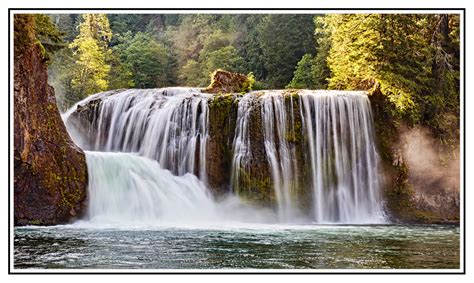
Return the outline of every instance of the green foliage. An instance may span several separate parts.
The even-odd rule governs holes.
[[[47,42],[60,44],[62,32],[72,51],[60,51],[53,54],[50,69],[50,80],[68,102],[63,105],[68,105],[90,93],[108,89],[135,87],[155,87],[176,85],[207,86],[210,73],[217,69],[224,69],[234,72],[246,73],[253,72],[256,81],[251,88],[261,89],[289,87],[296,88],[362,90],[379,90],[388,97],[394,114],[404,118],[411,123],[421,123],[427,125],[447,144],[451,144],[458,139],[459,117],[459,15],[417,14],[394,14],[280,15],[242,14],[238,15],[198,14],[194,15],[152,14],[114,15],[94,14],[55,14],[37,16],[38,33],[45,50],[49,53]],[[51,18],[61,32],[55,31]]]
[[[206,86],[208,80],[206,76],[205,80],[203,77],[201,64],[196,61],[192,59],[191,59],[187,61],[185,65],[181,67],[179,76],[179,80],[184,84],[190,86],[202,86],[200,87]]]
[[[231,72],[239,72],[243,63],[242,58],[238,54],[236,49],[232,46],[226,46],[211,52],[205,55],[202,61],[205,73],[210,73],[217,69],[224,69]]]
[[[247,76],[246,80],[243,85],[242,90],[243,93],[247,92],[252,91],[254,86],[256,82],[256,80],[255,76],[251,71]]]
[[[81,23],[82,19],[83,19],[81,15],[77,14],[48,14],[51,20],[60,31],[60,32],[64,34],[63,39],[67,42],[72,42],[79,33],[77,26]]]
[[[237,15],[235,19],[235,24],[239,27],[237,36],[234,44],[238,51],[244,62],[244,69],[246,73],[250,71],[255,75],[259,82],[260,82],[266,78],[267,72],[265,68],[261,43],[260,30],[259,28],[262,23],[263,15]]]
[[[267,74],[266,80],[272,88],[283,88],[290,82],[293,76],[294,67],[304,54],[315,54],[315,49],[313,36],[314,30],[314,24],[312,15],[276,15],[271,15],[265,16],[259,28],[260,40],[260,45],[262,49],[262,55]]]
[[[331,74],[329,81],[329,89],[346,89],[379,90],[388,97],[396,112],[408,122],[428,125],[440,139],[455,141],[457,134],[454,129],[458,128],[459,90],[459,47],[458,15],[436,15],[420,14],[416,15],[356,14],[354,15],[329,15],[319,20],[324,34],[329,34],[330,48],[327,61]]]
[[[315,80],[313,68],[314,68],[315,64],[313,56],[310,54],[305,54],[302,58],[298,63],[295,70],[293,79],[285,88],[302,89],[314,89],[316,84]]]
[[[315,82],[315,89],[326,89],[328,84],[327,80],[331,77],[330,70],[327,61],[331,47],[331,41],[329,29],[327,27],[324,22],[324,17],[320,16],[316,16],[314,19],[316,30],[315,28],[316,46],[316,54],[314,60],[314,65],[312,69],[314,77]]]
[[[63,48],[67,46],[66,45],[63,40],[64,33],[60,32],[56,26],[52,22],[50,17],[46,15],[40,14],[35,14],[35,29],[36,37],[45,51],[45,57],[49,59],[50,54]]]
[[[118,56],[117,52],[111,52],[108,56],[107,61],[111,67],[108,78],[109,84],[109,89],[131,88],[135,87],[134,75],[132,71],[121,61],[119,56]]]
[[[106,57],[109,51],[108,46],[112,36],[106,15],[102,14],[85,14],[82,21],[79,26],[79,34],[69,46],[73,51],[75,62],[73,68],[69,71],[73,74],[70,84],[72,93],[77,97],[83,97],[108,89],[108,82],[107,80],[110,69],[110,65],[106,63]]]
[[[119,57],[123,65],[123,70],[131,75],[131,79],[136,87],[143,88],[163,87],[169,85],[170,77],[173,71],[169,69],[169,52],[164,46],[164,45],[158,42],[149,34],[138,32],[134,36],[129,32],[119,38],[120,43],[113,48],[114,53]]]

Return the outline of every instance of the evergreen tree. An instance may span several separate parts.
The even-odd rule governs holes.
[[[330,32],[326,27],[324,23],[324,17],[320,16],[315,16],[314,20],[316,29],[315,28],[316,46],[316,54],[314,60],[314,65],[312,69],[314,77],[316,89],[326,89],[328,84],[328,80],[331,76],[330,70],[328,66],[327,61],[331,47],[331,43]]]
[[[304,54],[315,54],[315,47],[313,35],[314,33],[314,24],[312,15],[268,15],[262,21],[259,27],[260,39],[260,43],[262,50],[262,56],[267,74],[266,80],[272,88],[284,88],[292,79],[295,66]]]
[[[287,88],[302,89],[314,89],[316,85],[314,73],[313,69],[314,69],[315,64],[313,56],[309,54],[305,54],[302,58],[298,63],[296,67],[292,81],[286,86]]]
[[[411,123],[420,123],[428,126],[443,142],[450,143],[458,139],[457,129],[459,124],[459,26],[458,15],[407,14],[401,15],[373,14],[359,14],[355,15],[327,15],[322,21],[331,41],[327,62],[331,72],[328,88],[337,89],[346,89],[379,90],[388,97],[395,107],[395,113]]]
[[[252,72],[256,77],[256,79],[260,81],[265,79],[267,75],[263,58],[263,53],[261,44],[259,27],[264,16],[262,15],[238,15],[235,19],[235,25],[239,27],[235,45],[238,51],[239,55],[243,58],[245,73]]]

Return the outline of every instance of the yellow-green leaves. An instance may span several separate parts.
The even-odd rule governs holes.
[[[70,71],[73,72],[71,83],[72,91],[78,93],[80,97],[85,97],[91,94],[106,90],[108,86],[107,78],[110,70],[110,65],[106,63],[106,58],[108,51],[108,45],[112,36],[108,20],[105,14],[83,14],[83,20],[79,26],[79,34],[69,46],[73,51],[75,62],[74,68]]]

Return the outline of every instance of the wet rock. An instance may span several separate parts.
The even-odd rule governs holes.
[[[459,156],[459,150],[452,152],[439,144],[429,132],[418,127],[407,126],[402,119],[391,115],[390,102],[379,91],[375,91],[370,97],[372,106],[377,143],[382,162],[384,180],[385,206],[387,212],[394,222],[433,223],[459,223],[460,212],[459,161],[455,156]],[[443,162],[440,156],[450,156],[450,162]]]
[[[37,42],[33,32],[34,20],[31,15],[15,15],[14,103],[14,225],[53,225],[67,222],[82,215],[85,210],[85,204],[87,188],[87,168],[84,153],[70,139],[57,108],[53,88],[47,84],[47,66],[41,48]]]

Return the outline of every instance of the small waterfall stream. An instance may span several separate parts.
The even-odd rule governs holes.
[[[237,98],[238,105],[236,113],[228,196],[216,201],[210,192],[206,167],[209,154],[207,150],[209,135],[209,103],[214,97],[191,88],[166,88],[160,89],[118,91],[96,94],[77,104],[64,117],[68,130],[74,139],[86,152],[90,178],[89,189],[89,220],[111,222],[178,222],[183,220],[196,221],[245,221],[252,220],[273,221],[267,210],[253,208],[238,199],[240,192],[252,193],[256,188],[245,188],[241,181],[247,177],[257,157],[268,167],[268,176],[275,199],[276,218],[280,222],[291,223],[301,216],[313,223],[378,223],[385,222],[381,203],[377,152],[375,147],[370,102],[363,92],[303,91],[296,93],[278,90],[248,93]],[[256,143],[256,134],[263,139],[260,145]],[[261,129],[251,128],[260,120]],[[259,145],[264,156],[255,153]],[[304,207],[300,203],[310,203]]]
[[[290,148],[287,136],[290,130],[286,125],[294,121],[292,110],[288,117],[285,105],[285,97],[279,92],[274,92],[268,91],[261,97],[262,103],[261,110],[265,141],[265,148],[267,159],[269,163],[278,206],[279,220],[286,222],[290,222],[295,215],[296,209],[292,200],[292,194],[294,183],[296,179],[296,158],[294,148]]]

